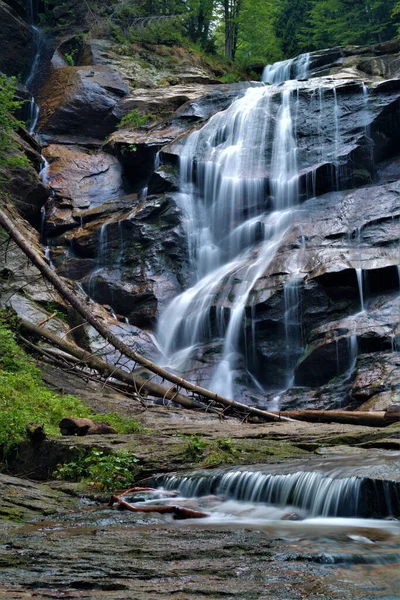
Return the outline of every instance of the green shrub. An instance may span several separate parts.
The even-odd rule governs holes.
[[[155,115],[151,114],[142,114],[138,109],[134,109],[126,114],[120,121],[118,127],[120,129],[135,128],[139,128],[144,126],[151,120],[155,118]]]
[[[185,453],[186,457],[190,460],[196,461],[200,461],[204,459],[206,455],[207,448],[207,444],[205,440],[201,437],[197,435],[194,435],[186,437],[187,441],[187,445],[185,449]]]
[[[131,486],[135,479],[137,458],[128,452],[122,450],[111,454],[107,454],[100,450],[96,449],[92,449],[88,455],[80,454],[75,461],[58,465],[56,470],[52,475],[57,479],[84,482],[101,491],[109,491],[126,488]]]
[[[12,135],[21,123],[12,117],[12,113],[20,107],[22,103],[14,99],[16,88],[16,82],[15,78],[7,78],[4,74],[0,74],[0,167],[21,167],[29,165],[28,159],[23,155],[17,155],[18,147]]]
[[[225,74],[218,79],[223,83],[228,84],[230,84],[235,83],[240,81],[241,80],[240,76],[234,73],[227,73],[229,74]]]

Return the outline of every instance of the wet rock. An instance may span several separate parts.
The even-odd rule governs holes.
[[[318,328],[310,333],[310,344],[305,353],[297,365],[295,371],[295,380],[297,384],[318,386],[343,373],[347,370],[351,372],[353,363],[359,353],[378,352],[391,349],[393,331],[398,325],[399,298],[384,303],[378,300],[366,313],[359,313],[353,317]],[[357,397],[357,384],[353,394]]]
[[[79,147],[53,144],[43,149],[43,153],[48,163],[44,175],[45,182],[53,192],[52,204],[46,208],[46,229],[53,234],[64,228],[66,229],[79,225],[79,219],[75,220],[73,214],[75,209],[88,209],[101,204],[123,193],[121,166],[116,158],[102,152],[96,152]]]
[[[48,485],[35,483],[31,481],[17,477],[10,476],[3,473],[0,476],[0,491],[1,497],[0,508],[0,512],[2,524],[6,521],[13,522],[15,528],[15,522],[25,522],[39,518],[47,518],[51,515],[60,514],[77,506],[78,501],[67,494],[57,491],[53,491]]]
[[[66,66],[52,70],[44,85],[38,95],[38,102],[41,109],[38,130],[47,134],[59,134],[78,135],[97,138],[104,138],[114,130],[119,119],[116,113],[116,109],[122,98],[128,91],[119,74],[101,66],[75,67]]]
[[[65,250],[63,254],[60,248],[51,256],[60,274],[76,275],[89,295],[99,303],[111,305],[115,312],[128,318],[131,323],[140,326],[147,326],[153,322],[159,311],[180,289],[186,275],[185,249],[186,241],[180,222],[180,212],[172,198],[165,196],[149,196],[140,202],[134,194],[107,203],[91,211],[85,211],[81,213],[82,222],[87,222],[84,228],[76,228],[64,237]],[[83,277],[83,272],[91,266],[92,270]]]
[[[376,78],[389,78],[398,76],[400,69],[399,55],[400,49],[398,40],[394,40],[370,46],[346,46],[313,52],[310,53],[310,70],[313,76],[334,74],[334,75],[355,77],[365,73]]]
[[[128,180],[134,185],[140,182],[146,182],[151,175],[149,185],[152,193],[161,193],[177,188],[176,184],[170,185],[165,169],[171,165],[164,166],[164,171],[158,171],[153,174],[156,153],[163,148],[166,152],[164,158],[169,162],[177,163],[176,156],[179,152],[175,152],[174,146],[170,144],[195,127],[197,123],[203,123],[217,112],[226,108],[239,96],[243,95],[249,84],[232,84],[210,88],[206,86],[200,86],[184,88],[177,86],[171,89],[150,91],[140,90],[135,91],[133,96],[127,97],[121,105],[124,109],[121,116],[130,109],[136,109],[145,114],[150,110],[160,117],[168,117],[164,123],[156,125],[146,132],[144,130],[126,129],[113,133],[105,144],[105,150],[117,156],[125,168],[125,174]],[[152,105],[152,97],[157,104]]]
[[[397,352],[391,352],[389,353],[383,353],[365,354],[358,357],[354,380],[352,384],[350,393],[352,398],[359,403],[362,402],[359,410],[385,410],[392,404],[398,401],[400,393],[400,360]]]
[[[0,57],[0,71],[8,75],[21,75],[27,73],[34,53],[34,44],[32,30],[24,18],[26,12],[16,3],[0,1],[0,44],[2,49]]]

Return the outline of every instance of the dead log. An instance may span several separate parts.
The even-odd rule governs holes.
[[[387,425],[400,421],[400,404],[398,405],[392,405],[387,408],[384,419]]]
[[[82,418],[64,417],[59,424],[60,430],[62,435],[75,435],[79,436],[104,434],[103,435],[115,434],[119,433],[107,423],[103,422],[97,422],[87,418]]]
[[[195,518],[205,518],[210,516],[209,514],[179,506],[135,506],[125,501],[122,496],[113,495],[110,500],[109,506],[112,506],[115,502],[122,509],[137,513],[151,513],[156,512],[160,514],[173,514],[175,520],[181,520]]]
[[[328,411],[318,410],[295,410],[291,411],[285,411],[284,414],[296,420],[311,422],[332,423],[330,422],[373,427],[385,427],[392,422],[400,421],[400,412],[396,416],[394,412],[389,419],[385,418],[387,413],[383,411],[375,412],[326,410]]]
[[[192,399],[176,393],[172,387],[172,389],[154,382],[139,378],[130,373],[111,364],[68,342],[64,339],[61,339],[47,329],[42,329],[25,320],[21,320],[21,325],[26,331],[51,343],[65,352],[78,359],[86,365],[107,377],[112,377],[134,387],[137,391],[142,389],[157,397],[169,399],[189,409],[200,409],[204,410],[205,406]]]
[[[207,389],[196,385],[170,372],[134,351],[109,330],[105,325],[101,324],[91,311],[75,294],[59,276],[55,273],[34,248],[23,236],[10,218],[6,215],[4,211],[0,210],[0,224],[7,232],[24,253],[39,270],[45,279],[49,281],[60,294],[83,318],[89,324],[108,342],[124,355],[149,370],[153,373],[177,386],[176,392],[182,388],[210,401],[222,405],[227,408],[231,408],[248,415],[252,415],[268,421],[292,420],[284,415],[278,415],[237,402],[219,395]]]

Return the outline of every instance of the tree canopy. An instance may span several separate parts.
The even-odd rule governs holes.
[[[86,0],[85,4],[93,16],[99,16],[109,23],[115,34],[131,41],[172,44],[186,41],[201,46],[206,52],[216,52],[245,65],[270,62],[292,57],[300,53],[340,45],[372,44],[392,39],[398,34],[400,22],[400,0]],[[57,0],[44,0],[48,13],[60,5]]]

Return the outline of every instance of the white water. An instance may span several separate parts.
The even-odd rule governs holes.
[[[171,302],[160,318],[157,334],[158,343],[162,351],[164,365],[178,371],[186,371],[189,360],[196,347],[212,337],[212,330],[215,326],[210,317],[212,307],[217,306],[217,329],[223,341],[222,356],[209,385],[213,390],[226,396],[232,396],[236,368],[243,359],[238,349],[246,318],[246,306],[251,305],[250,294],[272,260],[291,221],[292,208],[298,203],[298,172],[291,100],[294,84],[286,84],[278,96],[272,99],[273,90],[267,87],[251,88],[227,110],[217,114],[201,129],[188,137],[180,157],[181,187],[178,201],[186,218],[190,266],[194,281],[191,287]],[[266,199],[266,173],[269,173],[272,211],[267,212]],[[228,301],[228,310],[218,310],[218,306]]]
[[[399,462],[400,453],[395,452],[372,456],[353,456],[350,465],[347,458],[335,457],[311,458],[289,465],[266,465],[262,467],[237,467],[232,469],[199,471],[185,475],[173,474],[156,478],[156,483],[169,492],[188,498],[213,496],[215,504],[233,501],[252,505],[254,509],[276,511],[276,518],[280,518],[279,511],[295,510],[301,518],[330,517],[343,517],[347,518],[362,517],[372,518],[375,514],[381,517],[398,516],[400,508],[398,502],[400,485],[396,474]],[[383,473],[388,479],[379,479]]]
[[[287,280],[284,285],[284,306],[285,310],[284,315],[286,354],[287,387],[290,387],[292,377],[293,369],[297,361],[304,352],[304,348],[302,326],[301,293],[302,279],[295,278]]]
[[[191,282],[187,290],[173,300],[160,316],[156,336],[161,355],[159,361],[165,366],[185,376],[197,367],[205,346],[212,342],[213,367],[211,372],[201,372],[198,382],[225,396],[234,397],[236,383],[263,391],[254,372],[257,367],[257,326],[256,299],[266,273],[292,223],[293,214],[299,202],[299,178],[297,132],[297,115],[299,108],[299,90],[305,86],[297,81],[288,81],[282,84],[250,88],[226,110],[216,114],[203,127],[187,137],[179,151],[180,169],[180,191],[176,198],[184,216],[187,237]],[[316,109],[315,136],[321,139],[317,161],[331,164],[332,189],[341,189],[346,177],[339,154],[344,142],[341,119],[344,109],[335,87],[346,82],[319,81],[309,97]],[[293,369],[303,350],[301,315],[301,286],[290,282],[296,280],[301,264],[289,266],[289,280],[284,286],[284,309],[283,320],[286,350],[286,377],[281,387],[291,385]],[[268,68],[272,78],[277,81],[309,68],[309,56],[300,60],[281,63]],[[307,196],[316,195],[316,170],[307,174]],[[360,126],[366,127],[368,116],[365,87],[360,85],[365,111],[360,112]],[[363,279],[357,271],[360,288],[361,311],[364,309]],[[332,121],[332,133],[327,137],[324,120],[328,114]],[[351,361],[357,345],[351,342]]]
[[[36,26],[32,24],[32,28],[34,43],[36,50],[30,72],[25,82],[26,89],[32,93],[32,85],[33,85],[37,76],[40,64],[41,52],[41,37],[40,30]],[[39,107],[36,102],[33,93],[32,95],[30,104],[29,125],[29,132],[31,135],[35,132],[39,117]],[[33,7],[31,7],[32,11]]]
[[[262,81],[272,84],[281,83],[293,79],[302,80],[308,78],[310,67],[310,54],[306,53],[299,56],[299,57],[275,63],[271,65],[267,65],[264,70],[262,76]]]

